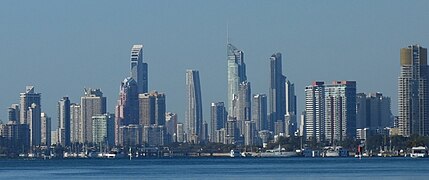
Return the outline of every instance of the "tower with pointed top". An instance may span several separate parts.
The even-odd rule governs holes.
[[[227,59],[228,77],[227,98],[228,112],[233,115],[234,108],[233,101],[238,98],[239,84],[247,80],[246,73],[246,66],[244,62],[244,53],[231,44],[227,44]]]

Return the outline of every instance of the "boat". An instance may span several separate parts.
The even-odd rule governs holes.
[[[325,147],[323,155],[323,157],[348,157],[349,155],[348,150],[341,147],[342,146],[337,146],[335,147]]]
[[[411,157],[414,158],[423,158],[428,156],[428,151],[427,147],[419,146],[417,147],[412,147],[412,152],[410,154]]]
[[[295,151],[286,151],[285,148],[281,148],[279,144],[279,147],[275,149],[267,150],[265,152],[261,152],[260,155],[260,157],[294,157],[298,156],[298,153]]]

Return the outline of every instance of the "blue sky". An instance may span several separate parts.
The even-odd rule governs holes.
[[[329,81],[336,80],[357,80],[358,92],[381,92],[392,98],[392,112],[397,115],[397,78],[399,74],[399,49],[412,44],[419,44],[425,47],[429,47],[429,1],[396,1],[392,0],[364,1],[233,1],[226,0],[212,1],[59,1],[0,1],[0,119],[7,120],[7,108],[10,104],[19,102],[19,93],[24,91],[26,85],[36,85],[36,91],[42,93],[42,110],[52,117],[54,128],[57,123],[57,101],[63,96],[70,96],[72,102],[78,102],[84,87],[101,88],[108,99],[108,111],[113,112],[118,96],[120,82],[129,75],[129,58],[131,46],[135,44],[144,44],[145,61],[149,64],[149,89],[167,93],[167,110],[179,113],[179,121],[184,121],[185,103],[185,69],[196,69],[200,71],[204,109],[204,120],[209,121],[209,107],[211,102],[226,101],[226,34],[228,24],[230,42],[245,52],[248,79],[252,84],[252,93],[268,93],[269,56],[277,51],[283,53],[283,72],[295,85],[298,97],[299,111],[303,111],[304,95],[304,87],[315,80]]]

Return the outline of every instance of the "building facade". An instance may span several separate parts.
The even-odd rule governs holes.
[[[70,137],[71,133],[70,129],[71,121],[70,101],[68,97],[63,97],[58,103],[58,143],[63,146],[70,146],[71,141]]]
[[[131,78],[135,80],[137,84],[138,92],[138,94],[145,93],[149,92],[148,91],[148,64],[143,62],[143,45],[133,45],[132,49],[131,50],[131,58],[130,56],[131,62],[131,67],[130,74]]]
[[[244,52],[238,49],[234,46],[231,44],[227,44],[227,70],[228,74],[227,76],[228,78],[227,97],[228,112],[232,115],[233,109],[233,100],[237,98],[238,94],[239,88],[240,83],[247,80],[246,71],[246,66],[244,62]]]
[[[41,115],[41,145],[49,147],[50,146],[52,142],[51,141],[51,117],[50,117],[45,113],[42,112]]]
[[[282,73],[282,57],[281,53],[274,53],[270,58],[270,79],[269,98],[270,104],[269,115],[268,130],[274,131],[274,124],[276,121],[280,121],[284,122],[284,117],[286,109],[285,110],[286,105],[285,90],[285,83],[286,77]]]
[[[121,82],[119,94],[119,98],[116,105],[115,110],[115,143],[117,144],[119,143],[118,136],[119,138],[118,132],[119,134],[119,127],[128,125],[133,124],[139,124],[139,100],[138,87],[136,82],[132,77],[127,77]]]
[[[325,93],[324,82],[314,82],[305,88],[305,118],[304,135],[307,140],[312,140],[318,142],[323,141],[325,136],[324,130],[325,126]]]
[[[333,144],[335,140],[336,141],[343,141],[349,138],[356,138],[356,81],[335,81],[331,84],[325,85],[325,139]]]
[[[211,123],[210,134],[211,142],[216,142],[216,131],[221,129],[225,127],[225,122],[226,124],[228,114],[226,110],[225,106],[223,102],[219,102],[215,103],[212,103],[211,106]]]
[[[413,45],[400,49],[400,75],[398,79],[398,108],[399,112],[398,116],[399,126],[399,135],[408,137],[414,134],[427,136],[429,133],[429,99],[428,76],[427,53],[427,49],[422,47],[419,45]]]
[[[202,133],[203,114],[202,107],[202,102],[201,89],[200,84],[199,71],[195,70],[187,70],[186,72],[187,102],[186,120],[187,138],[189,142],[194,143],[199,143],[199,137]]]
[[[80,143],[85,143],[92,142],[93,139],[92,134],[92,116],[106,114],[106,106],[107,102],[106,97],[103,97],[103,92],[99,89],[85,89],[85,93],[83,97],[81,97],[81,119],[82,123],[81,126],[82,134],[82,138]]]
[[[252,98],[252,121],[255,122],[255,129],[258,131],[264,130],[268,130],[267,108],[267,96],[264,94],[254,94]]]

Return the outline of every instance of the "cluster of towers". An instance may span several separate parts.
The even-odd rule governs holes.
[[[275,136],[302,136],[309,141],[333,143],[362,136],[360,130],[391,128],[389,134],[397,134],[407,137],[415,134],[425,136],[429,135],[429,97],[427,54],[427,49],[415,44],[401,49],[400,56],[401,71],[398,80],[398,106],[399,114],[395,119],[390,110],[390,98],[378,93],[357,93],[356,81],[334,81],[330,84],[320,81],[316,81],[305,87],[305,110],[301,113],[299,127],[297,121],[297,101],[294,84],[282,73],[282,53],[276,53],[269,57],[269,94],[257,93],[251,94],[251,84],[246,77],[246,65],[244,61],[244,52],[229,43],[227,49],[227,69],[228,75],[227,102],[212,102],[210,109],[210,123],[203,122],[203,107],[199,71],[195,70],[186,70],[186,111],[184,124],[177,122],[177,115],[166,110],[166,94],[155,91],[148,92],[148,65],[143,60],[143,45],[134,45],[131,50],[131,74],[120,83],[119,94],[114,114],[107,113],[107,100],[100,89],[85,88],[84,94],[80,99],[80,103],[71,103],[68,97],[61,98],[58,102],[58,127],[51,134],[51,118],[41,110],[41,94],[36,92],[34,86],[27,86],[25,92],[20,94],[20,103],[11,105],[8,109],[9,122],[0,126],[0,136],[9,138],[13,147],[24,153],[33,147],[55,145],[70,146],[75,143],[88,144],[102,144],[108,146],[162,145],[168,142],[185,142],[196,143],[209,142],[231,144],[253,145],[266,143]]]
[[[227,99],[226,108],[224,102],[217,102],[211,103],[211,120],[210,141],[218,143],[251,145],[264,143],[264,140],[260,141],[259,134],[270,135],[293,136],[297,128],[296,124],[296,98],[293,84],[282,74],[282,57],[281,53],[275,53],[269,58],[270,66],[270,76],[269,99],[266,94],[261,93],[251,94],[251,83],[247,80],[246,71],[246,65],[244,61],[244,52],[231,44],[227,44],[227,51],[228,84],[227,89]]]

